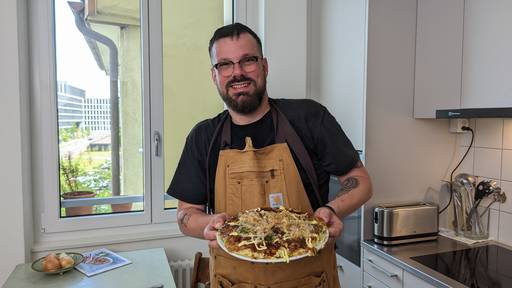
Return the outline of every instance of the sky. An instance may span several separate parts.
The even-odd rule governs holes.
[[[109,98],[109,78],[104,71],[99,69],[89,48],[83,36],[75,26],[74,17],[67,3],[69,0],[55,0],[56,36],[57,81],[65,81],[69,84],[82,89],[86,90],[86,97],[103,98]]]

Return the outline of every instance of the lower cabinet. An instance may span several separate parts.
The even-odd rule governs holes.
[[[388,286],[387,286],[369,274],[365,272],[363,276],[363,288],[388,288]]]
[[[389,288],[434,288],[435,286],[418,277],[383,258],[365,248],[363,251],[363,283],[362,287],[367,288],[382,288],[380,287]]]
[[[370,251],[368,249],[364,249],[363,262],[363,269],[365,274],[368,274],[385,285],[382,287],[399,288],[403,288],[403,269],[390,262]]]
[[[343,288],[360,288],[362,283],[362,275],[361,268],[355,265],[351,262],[340,255],[336,255],[337,261],[337,269],[340,282],[340,286]]]
[[[404,283],[404,288],[410,287],[419,288],[433,288],[437,287],[429,283],[406,271],[404,271],[404,278],[403,285]]]

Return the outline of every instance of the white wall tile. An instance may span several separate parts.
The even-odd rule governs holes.
[[[502,191],[504,191],[506,195],[507,198],[505,202],[500,204],[500,211],[505,212],[512,213],[512,182],[505,181],[501,181],[501,185]]]
[[[474,174],[474,169],[473,171],[474,163],[474,148],[471,148],[466,157],[457,170],[455,171],[454,176],[460,173],[463,173]],[[469,147],[459,146],[457,149],[455,158],[452,161],[452,167],[450,168],[450,172],[459,163]]]
[[[503,145],[503,149],[512,149],[512,119],[506,119],[504,120]]]
[[[503,129],[503,119],[480,118],[476,120],[475,143],[475,147],[502,149]]]
[[[500,212],[498,236],[498,240],[503,243],[508,245],[512,245],[512,214],[504,212]]]
[[[476,176],[478,176],[495,179],[500,179],[501,160],[501,156],[502,150],[497,149],[479,148],[475,148],[474,168],[474,172]]]
[[[498,240],[499,234],[498,236],[499,215],[499,211],[495,210],[496,209],[491,209],[490,212],[489,235],[489,238],[496,240]]]
[[[503,158],[501,179],[503,180],[512,181],[512,150],[503,150]]]

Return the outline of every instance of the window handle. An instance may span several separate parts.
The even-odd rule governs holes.
[[[153,136],[154,149],[154,153],[155,157],[160,157],[161,155],[161,150],[160,152],[161,146],[161,137],[159,132],[158,131],[154,131]]]
[[[398,274],[391,272],[382,267],[381,267],[375,263],[372,259],[366,258],[368,259],[365,259],[372,267],[378,270],[383,273],[387,276],[391,278],[394,277],[398,277]]]

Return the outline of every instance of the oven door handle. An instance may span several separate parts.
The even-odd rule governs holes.
[[[375,263],[372,259],[368,258],[366,258],[365,261],[374,268],[385,274],[387,276],[391,278],[396,277],[398,277],[398,274],[391,272],[382,267],[381,267]]]

